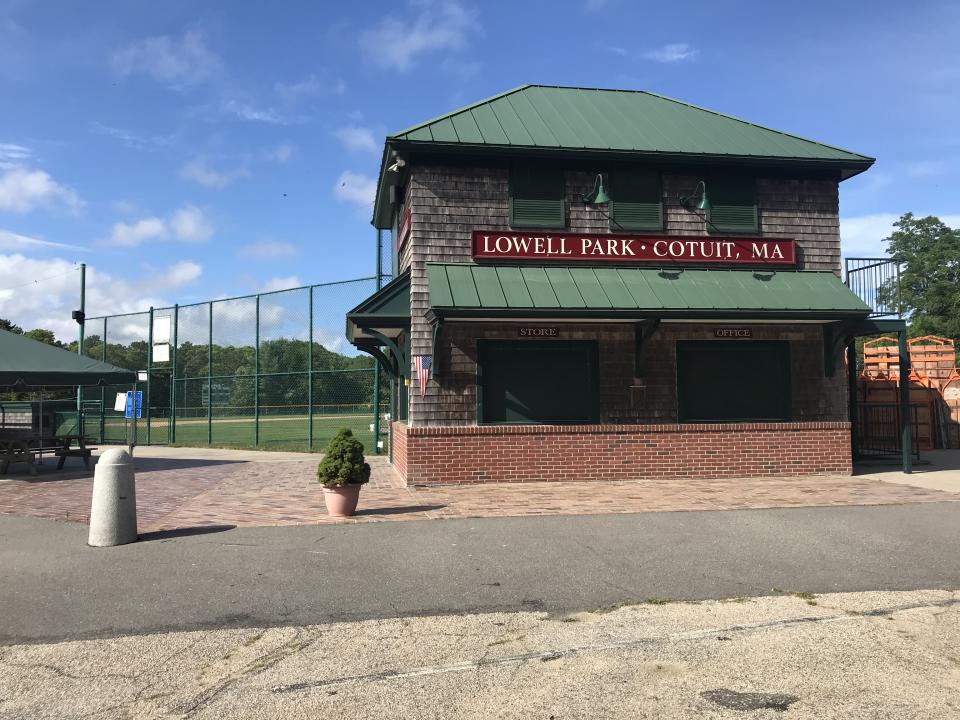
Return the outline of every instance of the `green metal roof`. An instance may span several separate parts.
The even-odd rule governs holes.
[[[521,266],[492,266],[427,263],[430,308],[436,317],[592,317],[597,318],[662,317],[837,319],[866,317],[871,310],[831,272],[797,271]]]
[[[529,153],[578,152],[585,154],[619,155],[621,159],[723,162],[830,167],[838,170],[841,180],[870,168],[873,158],[763,126],[646,91],[638,91],[535,85],[524,85],[400,131],[386,137],[373,222],[382,229],[390,226],[387,197],[389,186],[396,184],[400,175],[388,172],[392,150],[414,150]]]
[[[134,371],[124,369],[37,341],[22,335],[0,329],[0,386],[15,386],[22,389],[47,386],[86,386],[97,385],[132,384],[137,377]]]
[[[525,85],[388,136],[388,140],[448,144],[602,150],[719,156],[872,162],[872,158],[768,128],[646,91],[636,91],[532,85]]]
[[[410,323],[410,272],[404,272],[346,314],[346,335],[351,344],[363,335],[363,327],[390,328],[399,328],[408,327]]]

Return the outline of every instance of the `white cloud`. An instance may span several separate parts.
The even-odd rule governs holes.
[[[13,167],[0,175],[0,211],[8,211],[18,213],[27,213],[41,206],[64,209],[71,212],[76,212],[84,205],[77,193],[72,189],[57,183],[46,171],[17,167]]]
[[[372,206],[376,189],[376,180],[363,174],[353,172],[348,170],[341,173],[333,189],[335,197],[340,201],[351,203],[365,209]]]
[[[667,44],[659,48],[644,53],[643,57],[660,63],[672,63],[692,59],[698,54],[698,50],[686,43],[675,43],[673,44]]]
[[[194,281],[200,277],[202,273],[202,267],[197,263],[189,261],[181,261],[170,266],[164,270],[163,274],[165,283],[167,287],[179,287]]]
[[[288,259],[299,255],[299,248],[291,243],[269,240],[265,239],[243,246],[239,250],[239,254],[243,257],[262,260],[271,260]]]
[[[202,33],[197,30],[189,30],[179,37],[168,35],[146,38],[132,43],[112,53],[112,64],[115,71],[124,77],[136,74],[144,74],[172,89],[180,90],[207,82],[219,74],[223,66],[221,59],[207,47]]]
[[[470,35],[480,31],[476,11],[467,7],[458,0],[421,0],[409,3],[410,12],[405,16],[390,15],[382,18],[373,29],[362,32],[359,37],[360,49],[368,63],[378,67],[406,71],[415,66],[422,56],[437,51],[461,51],[468,45]]]
[[[172,145],[175,136],[143,135],[127,129],[110,126],[97,122],[91,122],[89,128],[92,133],[114,138],[118,140],[128,147],[139,150],[156,151]]]
[[[249,176],[249,172],[244,168],[239,168],[235,170],[225,171],[216,170],[210,167],[209,160],[206,156],[201,155],[193,159],[181,168],[180,175],[181,179],[188,180],[209,188],[221,189],[241,178]]]
[[[201,209],[194,206],[186,206],[177,210],[168,219],[155,216],[145,218],[132,222],[118,222],[113,225],[109,237],[101,241],[101,244],[125,247],[136,247],[147,241],[168,240],[197,243],[209,240],[215,232],[214,226]]]
[[[224,113],[241,120],[253,122],[260,122],[268,124],[285,125],[301,122],[305,119],[298,116],[288,116],[271,107],[258,107],[252,101],[235,99],[227,99],[222,104],[221,108]]]
[[[30,159],[32,155],[31,149],[17,144],[9,143],[0,143],[0,169],[7,169],[20,166],[25,161]]]
[[[296,275],[283,277],[274,277],[264,283],[261,287],[261,292],[270,292],[289,289],[304,285]]]
[[[0,315],[27,329],[38,328],[50,329],[63,341],[73,341],[77,335],[77,326],[69,314],[77,307],[79,287],[78,264],[62,258],[40,259],[20,253],[0,255]],[[163,307],[171,305],[173,301],[165,295],[195,281],[202,275],[202,268],[195,263],[179,262],[165,268],[154,269],[140,278],[117,277],[99,270],[96,265],[88,264],[86,276],[86,308],[88,317],[110,314],[146,311],[150,306]],[[108,328],[111,341],[126,342],[136,339],[146,339],[146,322],[131,317],[128,322],[117,322]],[[87,335],[96,332],[92,325],[87,328]]]
[[[187,206],[176,211],[170,219],[169,224],[170,228],[177,239],[187,242],[204,242],[210,239],[214,233],[214,228],[212,224],[206,217],[202,210],[194,206]]]
[[[346,90],[346,84],[342,79],[332,80],[323,80],[312,72],[301,80],[288,83],[280,82],[275,83],[274,88],[278,96],[288,103],[294,103],[304,98],[330,94],[342,95]]]
[[[920,161],[910,164],[907,168],[907,172],[910,177],[932,177],[944,175],[949,171],[949,164],[943,161],[933,160]]]
[[[844,257],[886,257],[886,244],[881,241],[886,238],[894,231],[893,224],[901,216],[894,213],[878,213],[868,215],[840,218],[841,252]],[[960,214],[937,215],[944,223],[953,228],[960,228]]]
[[[27,250],[35,248],[51,248],[77,250],[87,252],[88,248],[71,244],[55,242],[21,235],[7,230],[0,229],[0,250],[13,251],[21,252]]]
[[[113,225],[110,237],[106,244],[128,247],[136,247],[145,241],[163,238],[168,233],[166,222],[158,217],[150,217],[141,219],[132,223],[118,222]]]
[[[348,126],[337,130],[334,134],[348,150],[357,151],[369,152],[373,154],[379,154],[381,149],[374,137],[372,130],[366,127],[354,126]]]
[[[291,159],[297,149],[293,144],[283,143],[271,148],[267,149],[264,154],[268,160],[279,163],[285,163]]]

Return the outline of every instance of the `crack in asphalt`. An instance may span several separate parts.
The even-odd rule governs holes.
[[[485,657],[447,665],[418,667],[407,670],[389,670],[366,674],[280,685],[271,688],[272,693],[291,693],[340,685],[359,684],[470,671],[489,667],[516,666],[535,661],[545,662],[583,654],[625,649],[667,642],[678,642],[696,640],[735,633],[750,633],[810,624],[853,622],[866,617],[883,617],[901,611],[925,608],[946,608],[960,604],[960,598],[951,598],[942,601],[905,604],[881,608],[855,615],[846,613],[824,616],[807,616],[718,628],[685,632],[618,642],[593,644],[492,658]]]

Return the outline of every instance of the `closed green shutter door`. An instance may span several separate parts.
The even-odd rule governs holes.
[[[599,416],[598,355],[597,343],[592,341],[568,342],[556,341],[478,341],[478,367],[479,417],[481,423],[561,423],[596,422]]]
[[[677,341],[677,374],[680,420],[685,422],[789,421],[791,416],[791,384],[789,342],[784,341]]]
[[[660,174],[654,171],[616,171],[610,175],[610,194],[612,199],[610,217],[610,230],[643,230],[658,231],[663,229],[662,206],[662,196]]]
[[[512,227],[560,228],[566,227],[564,178],[562,170],[517,167],[511,171],[510,182],[510,207]]]
[[[711,205],[709,219],[712,226],[708,225],[709,230],[715,232],[742,232],[753,233],[758,232],[758,219],[755,192],[755,183],[752,178],[732,177],[715,177],[710,179],[708,186],[708,193]]]

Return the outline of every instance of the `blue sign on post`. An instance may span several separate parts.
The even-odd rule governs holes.
[[[125,414],[125,418],[129,419],[132,418],[135,411],[137,420],[142,418],[142,391],[136,391],[136,397],[135,410],[134,408],[134,392],[129,390],[126,394]]]

